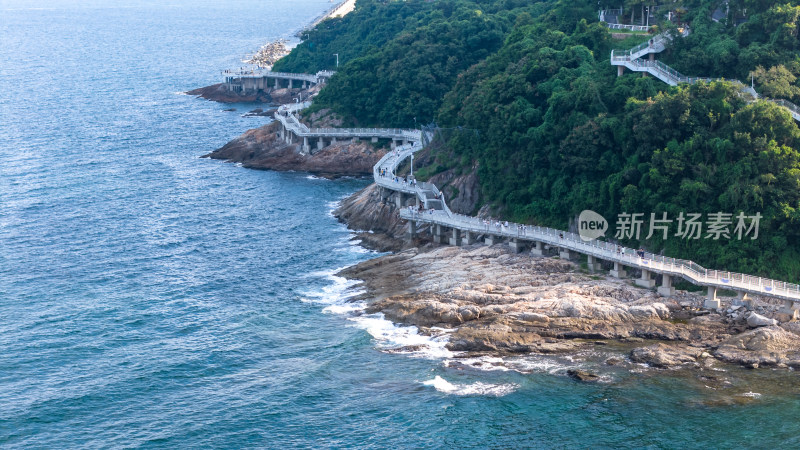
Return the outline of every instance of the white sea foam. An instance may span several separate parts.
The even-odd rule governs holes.
[[[509,362],[500,357],[494,357],[486,356],[484,357],[478,357],[454,359],[449,359],[444,362],[444,367],[452,367],[465,366],[484,371],[507,371],[512,370],[508,365]]]
[[[741,397],[744,397],[757,399],[761,397],[762,395],[763,394],[752,392],[748,392],[740,394]]]
[[[433,379],[422,382],[423,385],[434,387],[437,391],[448,394],[463,396],[473,395],[488,396],[494,396],[498,397],[506,395],[515,391],[519,386],[515,384],[492,384],[477,382],[470,384],[455,384],[451,383],[437,375]]]
[[[439,359],[451,358],[457,355],[446,348],[449,338],[449,332],[434,331],[430,336],[421,334],[416,326],[405,326],[397,325],[386,319],[382,313],[368,314],[349,318],[356,326],[365,330],[375,339],[377,348],[386,351],[407,354],[411,356]]]
[[[332,215],[335,209],[339,207],[341,200],[346,197],[342,197],[342,198],[332,201],[327,202],[326,205],[330,214]]]
[[[339,269],[328,271],[320,271],[309,275],[326,277],[332,282],[328,285],[323,287],[320,290],[303,293],[302,301],[307,302],[319,303],[327,305],[347,305],[352,298],[363,293],[363,289],[354,289],[352,288],[360,283],[356,280],[349,280],[345,278],[334,275]]]
[[[323,310],[324,313],[339,314],[347,314],[362,311],[366,308],[366,302],[351,302],[346,304],[336,304],[325,307]]]
[[[329,270],[312,272],[306,276],[314,278],[318,277],[329,279],[329,284],[318,290],[302,293],[301,301],[326,305],[323,309],[323,313],[347,315],[349,320],[353,322],[353,326],[366,330],[376,341],[376,347],[384,351],[407,354],[411,356],[439,359],[453,358],[458,355],[446,348],[449,336],[455,329],[435,327],[430,329],[430,335],[420,334],[417,327],[396,325],[385,318],[382,313],[374,314],[360,314],[368,305],[362,301],[353,301],[353,298],[364,293],[364,290],[356,287],[361,282],[354,280],[350,280],[335,275],[341,268]]]

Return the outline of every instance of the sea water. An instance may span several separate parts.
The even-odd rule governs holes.
[[[495,447],[797,447],[800,411],[797,376],[787,371],[742,372],[724,368],[709,382],[680,373],[643,370],[633,374],[600,370],[601,355],[462,358],[445,348],[450,330],[436,329],[431,337],[363,312],[364,301],[347,302],[359,293],[358,285],[335,276],[337,269],[377,256],[351,241],[351,234],[329,214],[338,200],[369,183],[359,179],[323,180],[300,173],[257,171],[199,157],[269,119],[240,117],[255,105],[219,105],[179,93],[220,81],[220,69],[239,67],[242,56],[275,38],[286,37],[331,6],[326,0],[129,1],[0,0],[0,446],[6,448],[133,447],[191,448],[210,447]],[[581,384],[564,376],[571,367],[586,367],[604,373],[599,384]]]

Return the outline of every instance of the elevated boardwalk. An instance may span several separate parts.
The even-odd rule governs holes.
[[[270,88],[277,89],[283,87],[284,84],[291,88],[296,87],[294,82],[299,82],[304,90],[313,85],[322,84],[326,82],[335,74],[335,71],[321,71],[314,74],[279,72],[275,72],[264,69],[238,70],[237,71],[227,70],[223,71],[224,82],[228,90],[243,94],[251,92],[265,91]]]
[[[800,107],[786,100],[778,99],[770,99],[762,97],[751,87],[745,85],[738,80],[721,78],[695,77],[688,77],[660,61],[654,60],[654,55],[663,51],[672,38],[668,33],[662,33],[639,45],[628,50],[611,50],[611,64],[618,67],[618,76],[622,75],[624,67],[635,72],[645,72],[672,86],[684,83],[693,84],[699,82],[726,81],[737,84],[751,102],[759,99],[771,102],[786,109],[795,121],[800,121]],[[689,35],[689,29],[681,31],[681,36]],[[641,58],[646,55],[650,56],[648,60]]]
[[[454,245],[472,244],[481,236],[488,245],[505,239],[514,250],[521,251],[527,244],[534,255],[543,255],[544,245],[557,248],[561,257],[570,258],[573,252],[586,255],[590,271],[600,270],[600,261],[607,261],[613,264],[612,276],[626,277],[626,267],[641,270],[641,277],[635,280],[638,285],[649,288],[655,287],[654,275],[662,274],[662,283],[657,292],[667,296],[674,294],[673,282],[676,277],[680,277],[696,285],[710,288],[705,306],[713,308],[719,307],[719,301],[716,296],[717,289],[733,290],[739,293],[738,300],[747,302],[747,294],[769,296],[785,301],[784,310],[794,315],[793,302],[800,301],[800,285],[733,272],[707,269],[692,261],[673,258],[647,253],[638,256],[636,250],[597,240],[586,242],[577,234],[555,229],[524,224],[492,222],[480,218],[452,213],[436,186],[429,183],[402,182],[395,174],[396,169],[402,161],[423,148],[420,142],[398,148],[385,156],[375,166],[373,173],[376,184],[382,188],[395,192],[397,205],[400,210],[400,217],[409,221],[409,235],[415,234],[419,223],[431,224],[434,241],[441,243],[448,242]],[[438,203],[431,206],[431,192]],[[407,206],[409,198],[416,199],[415,204]]]
[[[422,134],[419,130],[399,129],[367,128],[310,128],[300,122],[295,113],[309,106],[311,102],[303,102],[294,104],[282,105],[275,114],[275,119],[282,124],[278,134],[287,144],[291,144],[298,140],[302,139],[302,151],[306,153],[313,153],[309,140],[316,140],[316,150],[322,149],[328,143],[333,144],[341,140],[356,140],[369,137],[374,143],[381,139],[391,139],[391,149],[396,149],[398,145],[405,145],[413,142],[421,145]]]
[[[784,301],[783,312],[796,316],[794,302],[800,301],[800,286],[782,281],[726,271],[707,269],[692,261],[666,257],[649,253],[643,253],[611,243],[597,240],[586,242],[578,235],[566,231],[524,224],[493,222],[480,218],[453,213],[447,205],[443,195],[435,185],[425,182],[418,182],[411,176],[402,178],[396,175],[397,168],[407,159],[424,148],[432,136],[419,130],[368,128],[309,128],[298,120],[295,113],[309,106],[310,101],[280,106],[274,118],[281,123],[280,136],[290,143],[303,138],[302,150],[310,152],[309,139],[317,139],[318,148],[324,146],[325,140],[371,138],[375,141],[381,138],[392,140],[392,149],[373,168],[373,179],[380,188],[382,201],[386,201],[393,197],[402,219],[408,220],[408,235],[414,237],[420,224],[429,224],[434,242],[455,245],[473,244],[481,237],[488,246],[506,240],[511,248],[519,252],[528,247],[533,255],[545,255],[545,246],[558,249],[561,258],[570,259],[574,253],[586,255],[589,270],[600,271],[602,260],[613,265],[610,275],[621,278],[627,276],[627,268],[637,269],[641,275],[634,281],[644,288],[656,288],[654,275],[660,275],[662,281],[656,290],[666,297],[674,294],[673,282],[677,276],[695,285],[708,287],[706,308],[719,308],[718,289],[737,291],[740,304],[751,305],[748,295],[764,295]],[[668,38],[663,37],[648,43],[647,47],[635,48],[616,56],[628,66],[654,62],[641,60],[641,56],[662,51]],[[676,82],[685,82],[681,75],[657,64],[644,64]],[[790,104],[787,108],[798,108]]]

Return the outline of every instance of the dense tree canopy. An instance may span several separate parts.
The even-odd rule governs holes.
[[[798,282],[800,272],[800,131],[787,110],[767,101],[749,101],[736,84],[717,82],[671,87],[655,79],[634,74],[618,77],[608,58],[611,48],[627,48],[648,36],[617,40],[597,19],[596,3],[586,0],[517,1],[509,0],[376,1],[359,0],[356,13],[325,23],[275,69],[305,71],[330,67],[329,54],[340,53],[341,69],[317,98],[314,108],[331,108],[352,122],[364,125],[405,126],[433,121],[442,127],[471,129],[475,133],[454,133],[433,157],[437,166],[469,171],[477,167],[483,203],[493,205],[508,218],[566,228],[582,209],[594,209],[613,222],[620,214],[642,213],[645,222],[640,237],[622,237],[623,242],[719,268],[765,274]],[[727,4],[712,0],[684,0],[671,5],[681,7],[672,24],[661,19],[659,29],[690,25],[691,35],[677,40],[658,57],[687,75],[752,79],[762,95],[798,100],[800,6],[797,1],[732,0]],[[719,213],[731,214],[729,236],[691,239],[675,235],[678,219],[695,212],[705,220]],[[740,211],[748,218],[760,214],[759,236],[739,239],[734,231]],[[648,233],[649,214],[672,219],[671,234]],[[641,20],[642,8],[658,1],[626,1],[626,20]],[[718,22],[711,19],[715,10],[727,13]]]

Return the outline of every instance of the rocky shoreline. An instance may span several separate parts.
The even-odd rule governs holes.
[[[191,95],[211,101],[222,103],[264,103],[274,105],[292,103],[297,96],[301,94],[303,98],[308,98],[316,94],[321,88],[320,86],[314,86],[308,89],[291,88],[278,88],[280,89],[269,88],[265,91],[259,91],[255,93],[250,93],[242,94],[227,89],[224,83],[219,83],[195,89],[185,92],[186,95]]]
[[[461,353],[467,358],[482,355],[506,356],[528,354],[553,355],[574,354],[596,346],[627,344],[625,352],[607,359],[606,365],[636,367],[642,363],[654,368],[680,368],[709,369],[726,364],[737,364],[750,368],[765,367],[800,368],[800,322],[777,324],[766,316],[775,314],[779,306],[760,301],[753,312],[728,304],[718,313],[702,309],[703,297],[683,291],[670,298],[664,298],[652,291],[634,286],[630,281],[585,272],[575,263],[558,259],[513,253],[504,246],[441,247],[428,245],[425,249],[413,248],[367,261],[341,271],[339,276],[361,280],[366,291],[359,299],[369,302],[367,313],[380,313],[393,322],[416,326],[424,333],[431,333],[431,329],[450,329],[448,349]],[[576,374],[588,382],[592,374]]]
[[[372,168],[385,153],[385,151],[375,149],[366,142],[333,144],[311,154],[301,153],[299,143],[288,144],[278,137],[277,132],[280,125],[276,121],[261,127],[249,130],[240,136],[203,157],[241,163],[243,167],[264,170],[291,171],[306,171],[323,177],[334,178],[344,176],[364,176],[372,173]]]
[[[436,245],[425,240],[425,226],[413,242],[403,237],[404,227],[392,202],[383,201],[378,187],[372,184],[343,201],[333,214],[355,231],[362,245],[384,252],[394,252],[343,270],[340,276],[361,281],[366,292],[357,299],[368,302],[367,313],[381,313],[392,322],[416,326],[425,334],[448,328],[448,349],[466,356],[573,355],[601,345],[619,350],[605,360],[605,365],[633,369],[642,365],[658,369],[711,370],[720,365],[733,364],[747,367],[800,368],[800,323],[786,320],[768,298],[757,298],[753,312],[727,302],[720,311],[702,310],[703,297],[683,291],[667,299],[650,290],[634,286],[633,282],[587,272],[574,262],[514,253],[505,245],[453,247]],[[275,122],[249,131],[204,157],[241,163],[246,168],[287,171],[305,171],[328,177],[371,175],[373,166],[387,152],[364,142],[337,143],[307,155],[298,144],[287,144],[277,136],[279,124]],[[435,183],[453,186],[452,204],[458,212],[469,213],[478,203],[479,183],[474,172],[460,175],[449,172],[437,173]],[[237,102],[248,101],[215,85],[188,93],[224,103],[231,94]],[[325,111],[307,118],[318,126],[341,126],[337,118]],[[286,89],[265,93],[271,101],[284,102],[297,91]],[[597,381],[599,375],[577,372],[568,374],[581,381]]]

